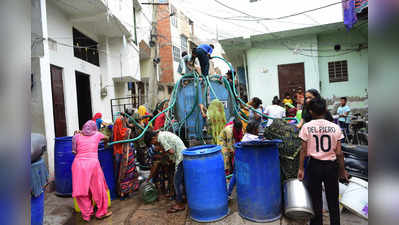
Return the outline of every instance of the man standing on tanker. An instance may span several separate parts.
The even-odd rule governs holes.
[[[202,44],[197,47],[198,48],[193,49],[193,59],[191,60],[195,61],[195,58],[198,58],[200,65],[202,74],[206,77],[208,75],[209,71],[209,61],[214,48],[214,45],[210,44],[211,45],[206,44]]]

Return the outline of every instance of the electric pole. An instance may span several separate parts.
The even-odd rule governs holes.
[[[158,5],[154,4],[151,6],[153,7],[152,24],[150,39],[151,54],[153,58],[153,73],[151,77],[150,75],[149,86],[149,104],[151,108],[154,108],[157,102],[158,83],[159,73],[159,65],[158,67],[159,61],[158,48],[157,27],[157,19]],[[153,0],[152,3],[155,3],[155,0]]]

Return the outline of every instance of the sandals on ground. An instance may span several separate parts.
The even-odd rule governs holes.
[[[82,217],[80,217],[85,223],[89,223],[91,220],[91,218],[90,218],[87,220]]]
[[[110,210],[109,212],[101,217],[95,217],[100,220],[101,220],[106,218],[112,215],[112,213]]]
[[[167,210],[167,213],[176,213],[180,211],[184,211],[185,209],[185,207],[181,208],[177,208],[173,206]]]

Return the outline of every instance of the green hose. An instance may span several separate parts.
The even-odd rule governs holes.
[[[144,134],[155,119],[163,113],[167,112],[169,110],[174,106],[176,102],[176,98],[175,94],[179,84],[182,79],[189,76],[187,75],[183,75],[177,83],[176,83],[172,93],[173,99],[171,96],[171,104],[169,104],[168,108],[167,108],[159,113],[154,117],[150,120],[146,127],[145,127],[140,135],[132,139],[123,140],[112,142],[109,143],[110,146],[114,144],[125,143],[133,142],[142,138]]]
[[[205,82],[204,85],[205,85],[203,94],[203,98],[205,102],[205,106],[207,107],[209,103],[208,100],[208,94],[207,96],[208,90],[208,82]],[[202,75],[201,75],[203,79],[204,81],[205,79],[206,78]]]
[[[211,84],[210,85],[209,76],[206,76],[206,80],[205,80],[210,88],[210,89],[212,93],[215,97],[215,99],[219,99],[218,98]]]
[[[241,113],[242,112],[240,107],[238,105],[234,99],[233,101],[233,109],[236,115],[238,115],[239,118],[245,122],[248,122],[248,120],[241,115],[238,111],[239,109]],[[229,91],[231,96],[235,96],[233,94],[229,83],[225,77],[222,78],[225,84],[225,85]]]
[[[246,106],[252,111],[257,113],[262,116],[269,119],[277,119],[266,115],[250,106],[246,103],[239,97],[235,88],[235,80],[234,69],[231,65],[227,60],[223,58],[218,56],[215,56],[211,58],[213,58],[220,59],[224,61],[229,67],[232,72],[233,84],[233,90],[234,96],[236,96],[239,101]],[[299,123],[298,119],[294,117],[285,117],[282,119],[287,120],[295,120]]]
[[[211,78],[215,78],[219,80],[222,79],[224,85],[229,92],[229,95],[233,98],[235,96],[232,91],[230,85],[228,81],[224,76],[216,75],[212,75]],[[233,108],[236,114],[237,114],[239,110],[241,113],[245,115],[246,114],[242,111],[241,107],[238,106],[235,100],[236,99],[232,99],[233,104]],[[247,120],[246,116],[242,117],[244,116],[239,115],[240,119],[241,119],[246,122],[247,122]]]
[[[110,142],[109,145],[113,145],[113,144],[133,142],[141,138],[155,119],[163,113],[170,111],[174,107],[177,98],[176,94],[180,83],[183,78],[193,77],[193,74],[188,74],[182,76],[176,84],[172,92],[170,101],[168,107],[154,116],[144,128],[140,125],[133,119],[136,125],[142,129],[142,131],[140,135],[132,139]],[[253,108],[243,101],[238,95],[234,84],[232,90],[226,78],[223,77],[223,80],[228,89],[231,96],[235,96],[240,102],[254,112],[259,114],[266,118],[271,119],[276,119],[266,115],[259,111]],[[243,117],[239,112],[243,113],[241,109],[235,100],[233,100],[233,105],[234,113],[239,116],[239,118],[246,122],[249,121]],[[233,84],[235,83],[234,69],[230,63],[222,57],[215,56],[211,58],[221,59],[227,64],[232,72]],[[213,88],[210,84],[208,75],[205,79],[205,83],[206,91],[208,86],[209,86],[213,95],[217,98],[216,94]],[[185,119],[179,122],[179,128],[193,112],[195,108],[196,104],[194,104],[192,109],[188,115]],[[295,120],[299,122],[297,118],[293,117],[285,117],[284,120]],[[198,74],[194,73],[195,81],[198,81]],[[198,92],[197,90],[196,99],[196,103],[198,100]],[[170,120],[166,122],[172,123]],[[218,76],[217,74],[213,76]],[[128,115],[129,119],[131,117]],[[197,89],[199,88],[197,85]]]
[[[128,114],[126,112],[125,115],[130,119],[134,121],[132,122],[142,130],[145,129],[138,123],[137,122],[137,121]]]

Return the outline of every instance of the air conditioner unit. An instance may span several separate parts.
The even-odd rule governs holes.
[[[103,88],[101,88],[101,97],[106,97],[107,95],[107,88],[105,87]]]

